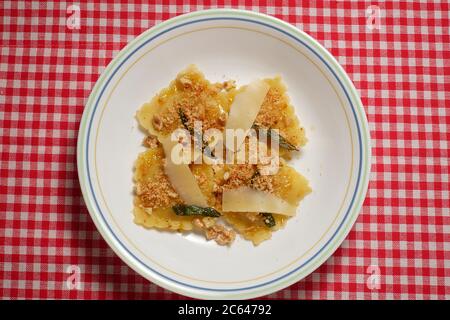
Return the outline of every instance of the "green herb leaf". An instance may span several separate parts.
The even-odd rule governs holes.
[[[194,134],[194,130],[188,126],[188,119],[186,115],[180,107],[178,110],[178,113],[180,120],[182,123],[185,129],[189,131],[191,133],[189,134]]]
[[[299,151],[299,148],[292,144],[288,141],[282,136],[280,135],[275,131],[271,129],[261,128],[257,125],[253,124],[252,128],[256,130],[256,131],[265,130],[267,134],[267,138],[269,139],[273,136],[275,140],[278,140],[279,146],[287,150],[295,151]]]
[[[190,128],[188,125],[188,119],[186,115],[180,107],[178,110],[178,113],[180,120],[182,123],[185,129],[188,130],[191,135],[193,135],[195,134],[194,129]],[[202,141],[202,151],[204,152],[206,148],[207,148],[211,155],[214,157],[214,154],[210,149],[207,142],[203,140]]]
[[[193,216],[197,215],[209,217],[217,217],[221,216],[220,212],[211,207],[202,207],[194,205],[189,205],[179,204],[172,207],[176,215],[183,216]]]
[[[211,150],[211,149],[208,142],[205,140],[203,140],[202,150],[203,154],[209,157],[210,154],[212,156],[209,158],[215,158],[214,150]]]
[[[263,222],[264,222],[266,226],[270,228],[275,226],[276,224],[276,222],[272,214],[271,213],[261,212],[260,214],[263,218]]]
[[[250,185],[253,185],[254,181],[260,174],[259,170],[257,168],[251,177],[250,180]]]

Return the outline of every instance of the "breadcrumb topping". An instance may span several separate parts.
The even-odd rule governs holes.
[[[181,202],[179,195],[174,190],[167,177],[164,173],[157,173],[153,179],[144,183],[142,182],[136,184],[136,193],[140,198],[144,207],[157,208],[172,206],[173,204]]]
[[[255,166],[250,164],[237,164],[235,165],[228,166],[228,171],[224,172],[224,180],[223,189],[234,189],[244,185],[247,185],[255,173]]]
[[[287,104],[284,100],[278,88],[270,88],[268,92],[257,116],[255,122],[266,128],[272,128],[277,127],[278,123],[280,119],[280,113],[283,109],[287,108]]]
[[[259,175],[253,179],[252,182],[251,187],[252,187],[258,190],[273,193],[274,191],[273,180],[273,176],[267,175]]]

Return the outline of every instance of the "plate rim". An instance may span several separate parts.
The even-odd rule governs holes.
[[[370,133],[364,108],[355,87],[342,67],[334,57],[316,40],[303,31],[284,21],[271,16],[246,10],[232,9],[210,9],[183,14],[167,20],[148,29],[135,38],[122,49],[109,63],[97,80],[88,98],[79,127],[77,149],[77,166],[82,194],[90,215],[97,229],[114,252],[131,268],[147,279],[164,288],[183,295],[203,299],[253,298],[278,291],[302,279],[310,274],[327,260],[343,242],[352,228],[361,210],[368,186],[370,171],[371,152]],[[348,217],[344,216],[341,220],[341,224],[347,218],[347,222],[343,224],[341,230],[337,229],[335,234],[318,252],[323,250],[322,254],[315,258],[302,268],[298,267],[277,279],[259,285],[258,291],[254,287],[247,289],[232,289],[222,290],[201,288],[189,285],[170,278],[150,268],[154,274],[150,273],[141,266],[135,257],[130,257],[130,252],[124,252],[125,246],[109,235],[108,225],[99,219],[98,213],[90,198],[91,191],[87,190],[85,178],[87,165],[84,150],[87,139],[87,123],[94,111],[93,103],[99,90],[104,87],[104,80],[109,77],[114,66],[145,38],[146,39],[161,30],[167,30],[183,21],[187,21],[206,16],[242,17],[269,24],[274,24],[280,27],[278,31],[284,30],[285,34],[294,38],[298,37],[312,45],[322,55],[316,54],[320,59],[326,58],[327,62],[323,61],[329,67],[331,72],[336,71],[335,77],[345,89],[350,92],[349,102],[354,104],[354,116],[357,127],[361,129],[364,139],[361,140],[361,158],[362,176],[361,185],[356,190],[354,196],[358,200],[348,211]]]

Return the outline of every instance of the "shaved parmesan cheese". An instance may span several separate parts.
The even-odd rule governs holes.
[[[259,112],[260,108],[269,89],[269,84],[262,80],[256,80],[245,87],[241,92],[237,93],[231,106],[231,108],[226,125],[225,129],[233,129],[235,130],[240,129],[247,133],[251,128]],[[240,147],[246,135],[237,137],[237,150]]]
[[[177,143],[177,142],[171,141],[170,136],[168,137],[159,139],[163,147],[166,156],[165,161],[164,168],[170,182],[175,190],[184,202],[189,205],[195,205],[203,207],[207,207],[208,205],[205,197],[201,191],[188,165],[183,163],[177,165],[172,159],[172,150]]]
[[[296,206],[292,205],[280,198],[270,193],[246,187],[240,187],[240,188],[223,191],[222,202],[222,210],[225,212],[260,212],[275,213],[290,216],[294,216],[296,212]]]

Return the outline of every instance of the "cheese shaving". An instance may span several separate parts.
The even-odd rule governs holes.
[[[225,129],[242,130],[246,133],[250,130],[258,114],[265,97],[270,87],[264,80],[256,80],[246,86],[235,96],[228,118]],[[236,150],[238,150],[243,142],[246,135],[241,136],[236,136]]]
[[[275,213],[293,217],[296,213],[296,207],[290,204],[284,200],[270,193],[246,187],[239,187],[241,188],[225,190],[224,189],[222,197],[222,210],[225,212],[260,212]]]
[[[173,158],[172,150],[177,144],[177,142],[171,141],[170,136],[165,138],[159,138],[165,153],[165,160],[164,169],[174,189],[185,203],[189,205],[195,205],[203,207],[207,207],[208,205],[205,197],[201,191],[194,176],[191,171],[188,165],[184,163],[177,164],[172,160]]]

